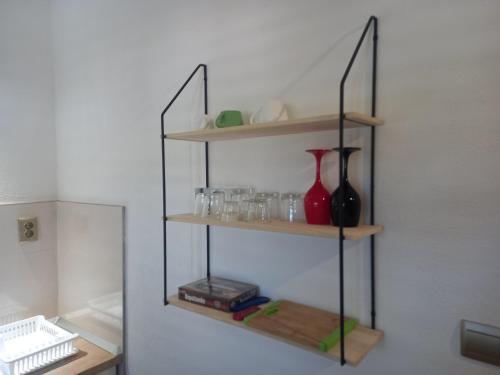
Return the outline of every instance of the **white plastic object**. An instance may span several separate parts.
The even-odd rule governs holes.
[[[273,99],[268,102],[259,108],[250,118],[250,124],[282,121],[288,120],[288,113],[286,108],[283,102],[277,99]]]
[[[46,320],[44,316],[39,315],[31,318],[0,326],[0,374],[5,375],[20,375],[28,373],[49,365],[74,354],[79,350],[74,345],[74,341],[78,336],[78,334],[72,334]]]
[[[212,129],[214,128],[214,124],[212,118],[208,115],[203,115],[201,119],[200,120],[200,129]]]

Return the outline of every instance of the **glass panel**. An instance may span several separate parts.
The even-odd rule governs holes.
[[[6,205],[0,205],[0,326],[9,323],[37,315],[43,315],[47,318],[60,318],[58,324],[69,330],[78,332],[91,341],[97,341],[113,352],[120,352],[122,347],[123,329],[123,274],[124,208],[120,206],[85,204],[70,202],[44,202]],[[36,218],[38,239],[34,241],[20,241],[18,219]]]
[[[83,330],[121,347],[122,343],[123,309],[123,220],[124,211],[123,207],[115,206],[58,202],[57,218],[58,242],[57,250],[58,270],[58,315]]]

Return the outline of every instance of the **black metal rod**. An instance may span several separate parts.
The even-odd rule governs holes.
[[[211,262],[210,239],[210,227],[208,224],[206,227],[206,258],[207,256],[206,272],[207,278],[210,279],[211,275]],[[208,188],[210,185],[209,174],[210,176],[209,169],[209,143],[205,141],[205,186]],[[205,64],[204,69],[204,111],[205,115],[208,115],[208,107],[207,74],[207,67]]]
[[[341,203],[339,214],[339,277],[340,321],[340,334],[341,338],[340,343],[340,361],[341,365],[345,365],[345,345],[344,338],[345,334],[344,325],[344,210],[343,203]],[[344,146],[343,142],[344,134],[344,88],[341,84],[340,101],[339,134],[339,186],[340,202],[344,202],[344,167],[343,169],[344,159],[343,150]]]
[[[210,279],[211,275],[211,258],[210,253],[211,255],[210,248],[210,225],[206,225],[206,255],[207,259],[206,268],[206,273],[207,279]],[[205,142],[205,168],[206,174],[205,179],[206,183],[205,184],[207,188],[210,186],[209,179],[209,147],[208,142]]]
[[[371,144],[370,167],[370,224],[375,225],[375,148],[376,144],[375,142],[376,130],[374,126],[371,129]],[[371,113],[372,117],[376,117],[376,95],[377,73],[377,58],[378,36],[378,21],[375,17],[373,25],[373,36],[372,69],[372,94]],[[375,271],[375,235],[370,236],[370,263],[371,293],[371,328],[376,329],[376,316]]]
[[[162,210],[163,238],[163,260],[164,272],[163,276],[164,290],[164,304],[165,306],[169,304],[167,293],[167,256],[166,249],[167,245],[166,226],[167,219],[166,210],[166,188],[165,165],[165,141],[164,122],[163,113],[161,117],[161,121],[162,155],[162,190],[163,198],[162,205],[163,203]]]
[[[184,83],[169,103],[164,109],[161,115],[163,119],[164,115],[176,100],[177,98],[187,85],[199,69],[199,68],[203,67],[205,72],[206,72],[206,64],[199,64]],[[205,90],[205,94],[206,96],[206,92]]]
[[[207,82],[207,68],[206,64],[199,64],[184,83],[161,113],[161,127],[162,149],[162,191],[163,203],[162,210],[163,214],[162,218],[163,224],[163,269],[164,275],[163,274],[164,289],[163,294],[164,306],[169,304],[168,298],[167,283],[167,228],[166,199],[166,172],[165,168],[166,164],[165,155],[165,138],[166,140],[164,117],[166,113],[199,69],[203,67],[204,75],[204,94],[205,114],[208,114]],[[208,153],[208,149],[206,145],[206,156]],[[208,168],[206,174],[208,175]],[[207,178],[207,185],[208,183],[208,176]]]
[[[345,116],[344,107],[345,83],[361,46],[372,23],[376,29],[377,19],[375,16],[371,16],[368,21],[357,44],[342,78],[340,85],[340,90],[339,143],[339,188],[340,202],[344,202],[344,186],[343,182],[345,177],[343,168],[344,160],[343,149],[344,151],[344,120]],[[344,322],[345,318],[344,311],[344,228],[344,212],[345,206],[341,204],[339,212],[339,288],[340,310],[340,361],[341,365],[345,365],[345,331]],[[372,81],[372,113],[374,109],[373,105],[374,101],[373,95],[376,81]],[[373,143],[374,137],[371,138]]]

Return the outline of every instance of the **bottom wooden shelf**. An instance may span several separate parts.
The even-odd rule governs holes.
[[[271,335],[261,331],[246,326],[241,322],[236,321],[232,319],[232,314],[187,302],[181,300],[175,295],[169,297],[169,303],[175,306],[195,313],[255,332],[301,348],[330,358],[340,359],[340,345],[338,344],[327,352],[323,352],[306,347],[295,342]],[[345,337],[345,352],[346,362],[355,367],[366,355],[383,337],[383,332],[359,325]]]

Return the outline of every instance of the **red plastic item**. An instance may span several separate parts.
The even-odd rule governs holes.
[[[311,149],[305,151],[314,155],[316,159],[316,179],[312,187],[309,189],[304,198],[304,207],[307,224],[329,225],[331,220],[330,209],[330,194],[323,185],[321,181],[321,161],[323,156],[332,150],[327,149]]]
[[[251,314],[260,310],[260,307],[256,306],[252,306],[242,311],[241,311],[233,313],[233,320],[238,321],[243,321],[245,317]]]

